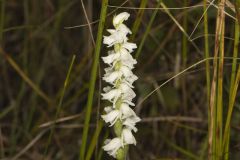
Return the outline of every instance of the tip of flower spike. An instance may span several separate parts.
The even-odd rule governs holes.
[[[113,24],[116,29],[119,25],[119,24],[123,23],[123,21],[127,20],[129,18],[130,14],[126,12],[123,12],[117,15],[113,18]]]

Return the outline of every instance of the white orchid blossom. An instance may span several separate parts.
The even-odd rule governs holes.
[[[124,144],[132,144],[136,145],[136,140],[132,133],[130,129],[126,128],[124,128],[122,132],[122,140]]]
[[[110,51],[108,56],[104,57],[102,57],[102,58],[104,62],[105,63],[111,65],[109,66],[113,66],[117,63],[115,62],[121,62],[121,64],[130,68],[131,69],[133,69],[135,64],[138,62],[132,57],[132,56],[127,49],[123,48],[121,48],[118,52]]]
[[[117,89],[113,89],[109,91],[110,92],[104,93],[102,94],[102,98],[103,100],[107,100],[114,103],[114,105],[119,97],[120,99],[121,94],[121,90]]]
[[[115,158],[116,157],[116,153],[118,150],[118,149],[122,147],[122,139],[120,138],[114,138],[111,140],[108,139],[104,142],[107,144],[104,146],[103,147],[104,150],[108,152],[107,153]]]
[[[107,56],[102,57],[103,62],[109,66],[103,70],[106,72],[104,73],[103,80],[111,85],[103,88],[102,100],[107,100],[113,105],[105,107],[104,111],[107,113],[101,116],[104,121],[112,126],[117,127],[116,122],[120,123],[122,127],[119,129],[115,130],[115,134],[119,136],[110,140],[107,140],[106,145],[102,147],[110,156],[116,157],[119,149],[123,149],[127,145],[133,144],[136,145],[136,141],[131,131],[137,132],[136,123],[140,121],[140,119],[131,108],[130,106],[136,106],[132,101],[136,95],[133,89],[133,82],[139,78],[132,72],[137,61],[133,58],[131,54],[137,47],[137,44],[128,42],[128,34],[131,34],[131,31],[123,22],[127,20],[130,16],[128,12],[123,12],[113,18],[113,23],[114,29],[110,29],[106,30],[111,34],[108,36],[104,36],[103,43],[107,45],[107,47],[113,47],[112,51],[109,51]]]
[[[134,43],[132,43],[126,42],[122,44],[122,47],[126,49],[131,53],[133,52],[133,50],[137,48],[136,44]]]
[[[114,16],[113,20],[113,24],[116,29],[120,23],[121,24],[129,18],[130,14],[126,12],[123,12],[121,13],[116,16]]]
[[[125,103],[122,103],[120,107],[120,110],[122,114],[122,119],[124,119],[128,118],[132,116],[136,117],[136,115],[134,111],[130,108],[129,104]]]
[[[124,125],[128,128],[129,128],[135,132],[137,132],[137,128],[135,127],[136,123],[140,121],[141,119],[139,117],[135,116],[132,116],[127,118],[123,121],[123,125]]]
[[[117,60],[118,60],[121,55],[120,52],[116,53],[113,52],[115,51],[111,51],[110,53],[109,51],[109,55],[105,57],[102,57],[102,58],[104,62],[105,63],[110,65]]]
[[[123,73],[120,71],[113,71],[109,73],[106,73],[103,78],[103,80],[109,83],[114,84],[114,82],[118,79],[122,77]]]
[[[117,110],[113,110],[111,111],[105,115],[102,115],[103,120],[107,123],[108,123],[112,124],[110,126],[114,125],[115,123],[118,119],[119,118],[121,117],[121,111]]]
[[[130,124],[131,125],[127,125],[131,128],[132,125],[133,127],[138,120],[136,122],[136,117],[138,118],[133,110],[128,106],[130,105],[126,103],[122,103],[119,109],[115,109],[115,107],[113,108],[109,106],[104,108],[106,114],[101,116],[106,123],[110,123],[110,126],[114,125],[115,123],[118,119],[123,120],[125,120],[123,121]],[[127,122],[126,121],[127,119]]]
[[[122,43],[128,40],[128,38],[126,36],[127,33],[126,33],[122,31],[114,31],[113,34],[112,34],[109,36],[104,36],[104,40],[103,42],[109,46],[107,47],[110,47],[117,43]]]

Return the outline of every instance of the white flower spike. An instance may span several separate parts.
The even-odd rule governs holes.
[[[102,57],[104,63],[106,63],[109,67],[105,68],[105,73],[103,79],[106,82],[111,85],[103,88],[102,99],[107,100],[113,105],[105,107],[106,114],[101,116],[104,121],[109,124],[110,127],[114,125],[115,129],[115,133],[117,137],[107,141],[106,145],[102,147],[107,153],[117,159],[118,154],[123,154],[126,152],[117,152],[123,150],[126,145],[132,144],[136,145],[136,140],[131,131],[137,132],[136,123],[140,121],[140,119],[133,110],[130,106],[136,106],[132,101],[136,95],[133,89],[133,82],[137,80],[137,76],[133,74],[132,70],[134,69],[134,65],[138,62],[132,57],[131,53],[138,47],[135,43],[129,43],[127,35],[131,34],[131,30],[122,22],[126,21],[129,18],[130,14],[126,12],[124,12],[117,15],[113,19],[113,23],[114,29],[110,29],[106,30],[111,34],[108,36],[104,36],[103,43],[107,45],[107,47],[113,47],[113,50],[109,51],[107,56]],[[122,124],[120,128],[116,129],[119,125]]]

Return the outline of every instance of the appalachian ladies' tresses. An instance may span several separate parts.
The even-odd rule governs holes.
[[[102,99],[110,102],[110,106],[105,107],[105,114],[101,116],[105,122],[109,124],[109,127],[116,125],[116,128],[120,126],[116,124],[117,120],[120,124],[121,128],[116,130],[115,129],[116,137],[112,139],[107,139],[103,148],[108,154],[116,158],[118,150],[123,149],[127,145],[132,144],[136,145],[136,141],[134,136],[132,132],[137,132],[136,123],[140,121],[140,119],[130,107],[135,105],[132,101],[136,95],[133,89],[133,82],[137,80],[137,76],[133,74],[132,70],[134,69],[134,66],[137,62],[132,56],[131,54],[137,47],[135,43],[129,43],[127,35],[131,34],[131,30],[122,22],[126,21],[129,18],[130,14],[125,12],[119,14],[113,18],[113,25],[115,29],[110,29],[106,30],[111,34],[108,36],[104,36],[103,43],[112,48],[113,49],[108,52],[108,56],[102,57],[103,61],[109,66],[105,70],[103,80],[110,85],[103,88]]]

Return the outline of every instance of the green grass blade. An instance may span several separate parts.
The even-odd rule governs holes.
[[[88,151],[86,155],[86,159],[84,160],[90,160],[92,156],[93,152],[98,140],[99,135],[103,127],[103,122],[102,120],[100,121],[99,122],[96,129],[93,137],[89,147]]]
[[[206,12],[208,6],[207,5],[207,0],[204,0],[203,5],[204,3],[203,10],[203,14],[205,11],[204,18],[204,48],[205,54],[204,52],[205,58],[209,58],[209,46],[208,29],[208,12]],[[207,60],[205,64],[206,68],[206,77],[207,93],[207,102],[209,102],[210,98],[211,87],[210,80],[210,62]],[[209,103],[207,103],[208,113],[208,130],[210,130],[210,117],[211,113],[210,110]],[[204,155],[204,152],[202,152],[201,156],[203,159]]]
[[[131,40],[135,39],[136,34],[139,28],[143,15],[145,10],[144,9],[140,9],[137,14],[136,19],[134,22],[132,29],[132,35],[130,37]],[[149,0],[142,0],[140,6],[140,8],[145,8],[147,4],[147,1]]]
[[[238,55],[239,35],[240,37],[239,30],[239,21],[235,21],[235,30],[234,41],[233,60],[231,76],[230,85],[229,97],[229,101],[227,117],[224,131],[223,144],[223,151],[225,154],[224,156],[225,160],[228,160],[229,156],[229,150],[230,132],[230,123],[232,115],[232,113],[236,96],[236,88],[238,88],[238,86],[239,77],[238,73],[236,78],[237,59]],[[237,8],[239,8],[240,2],[240,0],[237,0],[236,3],[236,10],[237,14],[239,13]]]
[[[19,66],[12,58],[12,57],[7,54],[2,48],[0,45],[0,54],[4,56],[4,57],[8,62],[21,77],[37,94],[41,97],[49,104],[53,104],[52,100],[34,83],[26,74]]]
[[[72,69],[76,56],[74,54],[73,56],[69,67],[66,78],[64,82],[64,86],[62,92],[59,102],[55,116],[54,121],[56,121],[61,110],[61,108],[63,101],[66,89],[68,85],[70,76]],[[45,148],[44,157],[47,155],[49,146],[52,140],[52,136],[54,135],[55,129],[55,122],[51,128],[47,143]]]
[[[223,158],[222,146],[222,142],[223,136],[222,138],[223,126],[223,81],[224,55],[224,44],[225,26],[225,17],[224,8],[225,0],[221,0],[219,4],[219,13],[221,14],[219,17],[220,21],[219,25],[220,29],[220,37],[219,35],[220,41],[219,55],[220,57],[218,67],[218,78],[217,83],[218,81],[217,95],[217,110],[216,115],[217,113],[217,117],[216,140],[216,151],[217,159],[219,158]]]
[[[146,39],[149,33],[155,18],[158,11],[158,9],[155,9],[152,15],[151,16],[151,17],[145,32],[140,43],[138,47],[138,49],[135,55],[136,60],[139,56],[141,52]],[[157,6],[156,4],[156,8],[159,8],[162,1],[163,0],[159,0]]]
[[[204,0],[203,4],[204,4],[203,10],[205,10],[202,12],[205,12],[204,17],[204,44],[205,58],[208,58],[209,56],[209,46],[208,29],[208,13],[206,12],[207,8],[207,2],[208,4],[207,0]],[[209,61],[206,61],[205,65],[206,67],[206,76],[207,92],[207,101],[208,103],[210,99],[211,86],[210,81],[210,65]],[[209,102],[208,105],[208,130],[210,131],[211,127],[210,129],[210,120],[211,110],[210,112]],[[202,158],[205,155],[201,155]],[[205,153],[203,152],[202,152],[203,154]]]
[[[234,40],[234,44],[233,59],[232,70],[231,74],[230,89],[229,100],[231,97],[231,95],[233,87],[236,74],[237,62],[238,52],[239,38],[240,34],[239,33],[239,22],[237,21],[235,21],[235,29]],[[240,1],[239,4],[240,6]]]
[[[207,0],[204,0],[204,10],[205,14],[204,15],[204,46],[205,54],[205,58],[208,58],[209,56],[209,45],[208,30],[208,13],[206,12],[205,11],[207,10],[207,2],[208,4]],[[206,75],[207,91],[207,97],[209,101],[210,91],[210,66],[209,61],[206,61]]]
[[[234,106],[234,103],[236,99],[237,92],[240,79],[240,67],[239,65],[238,70],[235,81],[232,87],[233,87],[232,90],[231,96],[229,102],[227,118],[224,131],[223,144],[223,151],[225,159],[226,160],[228,159],[229,148],[230,132],[230,126],[232,115],[233,110]]]
[[[197,160],[199,159],[199,157],[193,153],[192,153],[189,151],[179,146],[167,139],[167,137],[163,137],[163,135],[161,135],[162,140],[168,144],[170,146],[182,154],[188,157],[188,159],[192,159]]]
[[[210,114],[211,114],[209,133],[209,159],[216,160],[222,157],[222,153],[221,149],[222,145],[222,126],[223,121],[222,118],[223,110],[222,112],[223,102],[222,93],[223,93],[222,89],[223,85],[223,70],[224,48],[224,39],[225,21],[225,17],[224,8],[225,0],[220,0],[219,5],[219,9],[217,15],[216,23],[215,38],[214,59],[214,70],[212,84],[210,100]],[[219,56],[219,59],[216,58]]]
[[[203,3],[203,12],[205,12],[203,19],[204,17],[204,44],[205,58],[209,58],[209,48],[208,31],[208,12],[206,11],[208,7],[207,4],[208,3],[207,0],[204,0]],[[206,67],[206,76],[207,92],[207,102],[209,102],[210,98],[211,87],[210,80],[211,82],[210,75],[210,65],[209,61],[206,61],[205,65]],[[212,122],[210,122],[211,116],[211,112],[210,108],[209,103],[207,103],[208,105],[207,104],[208,110],[208,131],[212,130],[211,129],[210,123]],[[201,156],[203,159],[204,155],[204,152],[202,152]],[[208,139],[210,135],[208,133]]]
[[[80,148],[79,159],[79,160],[83,160],[85,157],[85,152],[87,140],[88,133],[90,120],[91,116],[92,107],[93,101],[93,97],[95,89],[95,85],[98,67],[99,61],[100,52],[101,48],[103,33],[104,26],[106,17],[107,10],[108,0],[103,0],[102,3],[101,13],[100,17],[100,21],[99,23],[97,36],[96,47],[94,57],[93,64],[91,72],[90,84],[89,88],[87,106],[85,107],[87,107],[84,125],[82,139],[82,143]]]

